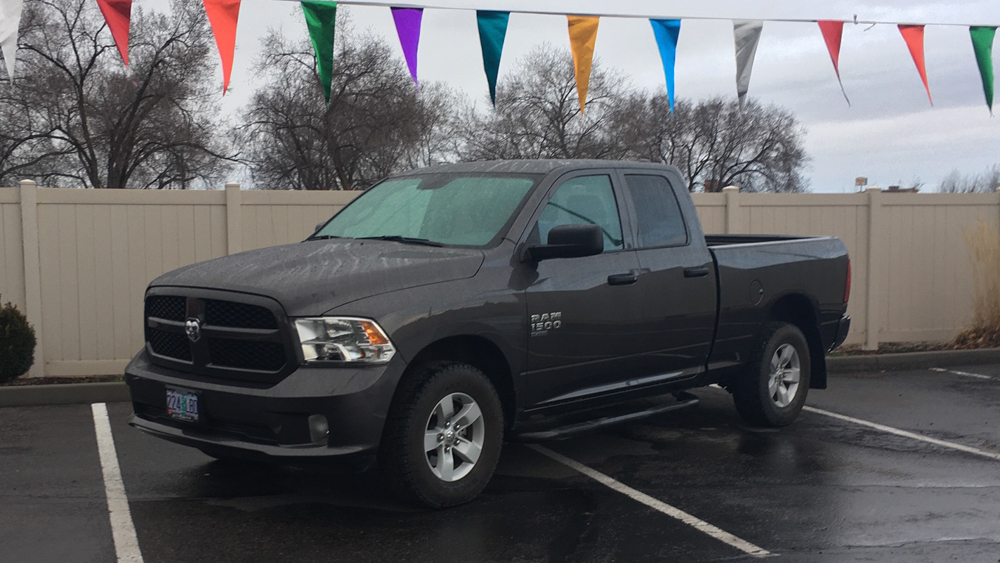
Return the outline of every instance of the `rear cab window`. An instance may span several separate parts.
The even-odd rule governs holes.
[[[667,178],[659,175],[627,173],[624,176],[627,190],[631,197],[636,218],[637,240],[637,248],[652,248],[682,246],[689,244],[689,234],[675,193]]]

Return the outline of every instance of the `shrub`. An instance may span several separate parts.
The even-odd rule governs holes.
[[[1000,234],[997,227],[980,218],[977,226],[967,231],[965,235],[972,260],[975,301],[975,310],[971,325],[956,338],[955,345],[960,348],[1000,347]]]
[[[34,352],[36,341],[34,330],[28,322],[26,316],[17,309],[12,303],[8,302],[0,308],[0,384],[9,381],[27,372],[33,364]]]

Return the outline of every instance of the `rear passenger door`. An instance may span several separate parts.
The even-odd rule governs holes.
[[[643,335],[643,355],[638,369],[653,380],[679,379],[693,376],[703,371],[714,338],[717,288],[715,267],[690,198],[683,194],[677,194],[666,172],[636,169],[620,171],[632,221],[637,257],[642,271],[636,285],[641,292],[643,325],[648,329]]]

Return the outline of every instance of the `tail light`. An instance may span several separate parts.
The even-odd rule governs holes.
[[[848,303],[849,301],[851,291],[852,275],[851,262],[848,258],[846,284],[844,298],[844,303]]]

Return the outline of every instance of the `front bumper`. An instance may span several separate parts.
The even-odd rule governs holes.
[[[130,425],[160,438],[197,448],[211,455],[294,463],[298,462],[343,460],[365,464],[374,458],[396,385],[406,365],[399,357],[382,366],[347,367],[301,367],[273,386],[218,380],[181,372],[152,364],[144,350],[127,366],[125,374],[135,412],[129,420]],[[172,419],[166,411],[166,391],[168,387],[198,394],[200,414],[198,422],[186,422]],[[310,429],[309,417],[321,414],[328,422],[329,434],[318,438]]]

